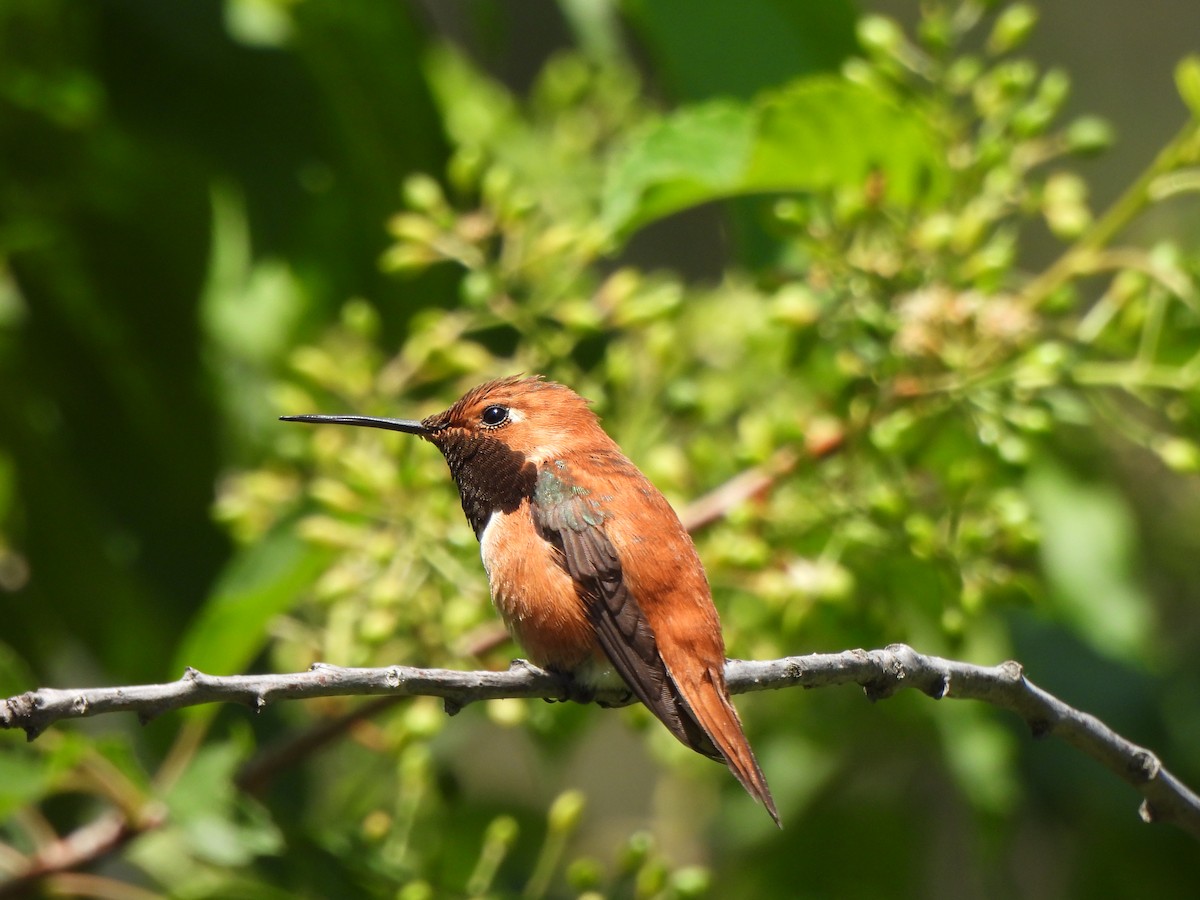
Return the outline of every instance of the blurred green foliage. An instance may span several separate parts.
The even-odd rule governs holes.
[[[1180,63],[1181,131],[1107,211],[1093,211],[1079,161],[1113,140],[1097,118],[1062,119],[1070,80],[1022,55],[1038,16],[1031,3],[928,2],[914,32],[843,5],[751,1],[707,16],[680,2],[541,5],[572,37],[519,89],[489,73],[487,41],[446,42],[438,29],[492,32],[513,10],[469,5],[442,20],[394,3],[27,1],[0,10],[0,395],[0,684],[7,688],[174,678],[186,664],[219,674],[312,664],[501,667],[519,651],[498,634],[475,544],[438,454],[399,434],[278,426],[277,414],[320,411],[423,416],[493,375],[538,371],[592,397],[611,434],[690,518],[716,594],[732,655],[763,658],[897,642],[985,664],[1016,656],[1036,681],[1156,751],[1187,781],[1199,783],[1200,315],[1194,197],[1200,165],[1200,61]],[[198,709],[142,729],[124,719],[55,728],[32,745],[0,744],[0,871],[14,872],[86,822],[119,821],[124,830],[92,874],[54,873],[45,890],[93,897],[522,897],[1195,896],[1194,849],[1182,834],[1137,822],[1134,793],[1062,746],[1036,744],[995,710],[902,697],[870,709],[850,692],[766,693],[738,701],[787,826],[778,833],[723,771],[678,747],[645,713],[500,701],[447,718],[431,699],[364,705],[349,699],[273,708],[251,722],[241,710]],[[1192,229],[1132,242],[1125,230],[1146,208],[1187,203]],[[672,229],[692,214],[726,240],[671,257]],[[769,483],[750,498],[722,505],[719,488],[753,469]],[[693,278],[696,254],[721,275]]]

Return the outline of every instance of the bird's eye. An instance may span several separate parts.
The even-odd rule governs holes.
[[[481,421],[486,426],[495,427],[503,424],[509,419],[509,411],[506,407],[498,405],[493,405],[485,408],[481,415]]]

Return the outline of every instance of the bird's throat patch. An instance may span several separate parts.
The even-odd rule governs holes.
[[[523,500],[532,497],[537,479],[536,466],[521,453],[512,449],[503,442],[492,437],[469,434],[456,429],[448,429],[431,437],[442,452],[459,489],[462,508],[477,538],[481,536],[493,512],[511,513],[518,509]]]

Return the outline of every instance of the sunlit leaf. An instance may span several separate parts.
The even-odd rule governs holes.
[[[633,136],[609,168],[602,215],[610,231],[624,237],[655,220],[699,204],[740,195],[848,189],[878,194],[881,202],[903,206],[924,204],[936,200],[944,190],[943,153],[931,128],[915,112],[903,109],[874,91],[848,82],[815,77],[763,95],[750,105],[722,99],[681,109]]]
[[[215,675],[241,672],[265,644],[267,627],[271,619],[288,608],[324,567],[327,561],[326,555],[296,537],[293,521],[286,520],[260,542],[246,547],[229,564],[214,591],[183,637],[175,657],[178,672],[188,665]]]

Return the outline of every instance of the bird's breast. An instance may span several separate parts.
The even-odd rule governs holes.
[[[493,511],[480,535],[481,554],[488,577],[493,602],[509,630],[532,662],[543,667],[565,672],[573,672],[591,665],[598,653],[594,630],[573,580],[555,557],[555,548],[536,532],[528,502],[511,512]]]

